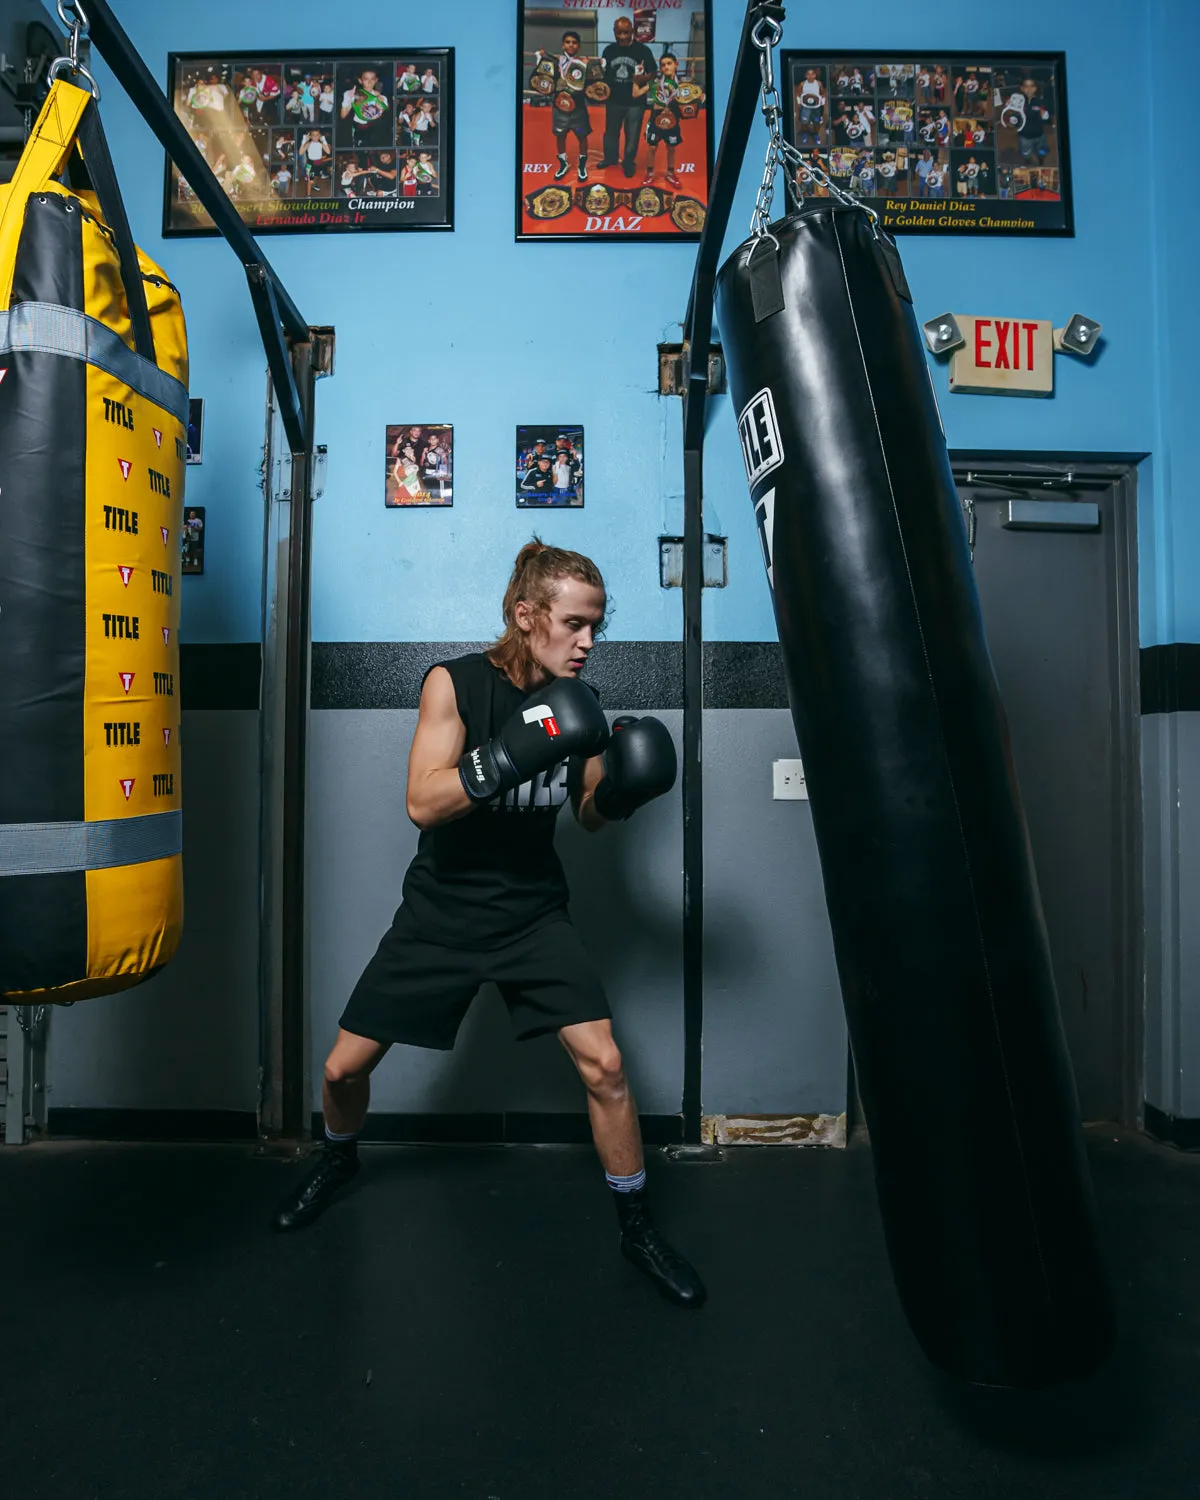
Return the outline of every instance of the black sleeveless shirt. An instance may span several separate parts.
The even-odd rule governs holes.
[[[421,939],[452,948],[488,948],[500,946],[526,931],[555,920],[568,920],[569,888],[553,842],[558,811],[567,800],[570,761],[565,761],[458,819],[421,832],[416,853],[406,874],[397,924]],[[467,750],[488,741],[529,696],[479,652],[443,663],[453,682],[459,716],[465,725]]]

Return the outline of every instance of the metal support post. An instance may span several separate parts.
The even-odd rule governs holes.
[[[683,401],[685,515],[684,536],[683,633],[684,684],[683,831],[684,884],[683,937],[684,954],[684,1061],[683,1126],[685,1146],[699,1146],[702,1132],[702,1077],[704,882],[702,751],[703,685],[703,451],[716,268],[749,135],[760,84],[760,50],[751,38],[756,25],[782,22],[783,6],[751,3],[747,8],[694,272],[684,330],[686,373]]]

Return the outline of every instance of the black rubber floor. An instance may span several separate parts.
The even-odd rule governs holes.
[[[270,1207],[298,1169],[238,1147],[49,1145],[0,1151],[0,1491],[14,1500],[240,1500],[245,1497],[339,1500],[859,1500],[1046,1497],[1158,1500],[1200,1495],[1200,1160],[1109,1129],[1088,1137],[1123,1320],[1120,1354],[1088,1384],[1035,1397],[955,1389],[925,1365],[901,1318],[885,1263],[865,1146],[841,1152],[740,1149],[715,1166],[673,1163],[652,1152],[649,1170],[660,1222],[707,1278],[711,1302],[697,1314],[673,1308],[617,1254],[615,1215],[593,1154],[580,1148],[366,1148],[366,1170],[323,1221],[294,1237],[272,1237],[264,1226]]]

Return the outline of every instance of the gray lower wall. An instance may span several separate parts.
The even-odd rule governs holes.
[[[1149,714],[1142,718],[1146,932],[1145,1099],[1168,1115],[1190,1119],[1200,1118],[1200,935],[1200,711]]]
[[[786,710],[707,710],[705,715],[706,998],[703,1107],[709,1113],[838,1112],[845,1100],[844,1026],[808,805],[771,800],[770,761],[796,752]],[[186,916],[182,949],[164,973],[133,991],[51,1012],[50,1107],[254,1110],[257,1066],[257,714],[249,710],[187,710],[183,720]],[[416,834],[404,814],[403,791],[413,710],[315,711],[312,719],[310,861],[314,1095],[339,1010],[395,909]],[[574,918],[605,977],[640,1106],[652,1114],[678,1111],[682,1076],[681,829],[677,796],[645,809],[630,824],[590,838],[564,814],[559,841],[574,893]],[[1144,714],[1142,725],[1146,926],[1145,1098],[1168,1115],[1200,1119],[1200,711]],[[500,1000],[493,991],[474,1007],[450,1056],[397,1048],[377,1076],[376,1105],[395,1111],[576,1111],[582,1104],[571,1065],[552,1038],[514,1046]],[[681,714],[662,713],[678,737]]]
[[[780,710],[712,710],[705,715],[706,861],[706,1006],[703,1107],[710,1114],[839,1112],[844,1106],[846,1041],[808,804],[771,800],[771,760],[797,753],[789,714]],[[186,931],[179,953],[162,975],[124,994],[52,1012],[50,1107],[255,1110],[258,1055],[257,976],[257,716],[253,711],[194,711],[183,714]],[[415,710],[314,711],[310,745],[310,921],[313,1099],[340,1009],[395,911],[417,834],[404,813],[404,783]],[[639,1106],[646,1113],[675,1113],[680,1109],[683,1068],[681,807],[675,795],[595,837],[582,833],[567,811],[560,818],[559,847],[572,889],[574,919],[603,976]],[[554,1037],[516,1045],[498,994],[489,987],[471,1010],[453,1054],[396,1047],[375,1076],[374,1106],[397,1112],[579,1111],[585,1106],[575,1071]],[[680,742],[682,714],[670,709],[660,714]]]
[[[258,727],[257,711],[184,711],[182,721],[185,911],[184,935],[176,958],[158,975],[130,991],[51,1010],[48,1064],[49,1107],[254,1111],[256,1104],[258,1053],[257,947]]]
[[[797,752],[787,711],[709,711],[705,716],[706,924],[706,1002],[703,1107],[709,1113],[797,1113],[842,1110],[845,1092],[845,1036],[808,805],[772,801],[770,760]],[[312,1028],[314,1103],[319,1102],[320,1068],[345,1000],[393,915],[417,834],[404,813],[404,779],[415,710],[347,710],[313,713],[311,748]],[[645,808],[629,823],[590,837],[564,811],[557,840],[572,890],[572,916],[605,981],[629,1073],[644,1113],[675,1113],[681,1108],[683,1017],[681,908],[682,834],[680,801],[676,795]],[[584,1105],[575,1071],[554,1038],[514,1044],[500,996],[488,986],[470,1013],[453,1054],[396,1047],[375,1076],[372,1102],[381,1110],[411,1112],[494,1110],[577,1111]],[[664,710],[660,715],[680,741],[682,713]]]
[[[703,1105],[706,1113],[839,1113],[845,1107],[847,1046],[844,1019],[809,802],[772,800],[772,761],[799,756],[790,712],[769,710],[707,711],[704,718],[705,852],[705,1000]]]

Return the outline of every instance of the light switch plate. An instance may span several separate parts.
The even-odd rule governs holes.
[[[802,760],[797,759],[781,759],[773,762],[773,800],[808,800],[808,793]]]

